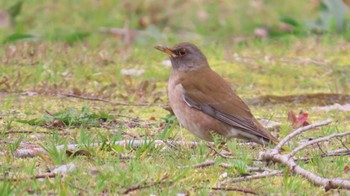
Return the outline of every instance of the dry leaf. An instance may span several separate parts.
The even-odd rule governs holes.
[[[75,87],[72,89],[73,94],[76,95],[81,96],[82,94],[81,90]]]
[[[289,111],[288,114],[288,119],[292,125],[294,129],[309,125],[311,124],[308,120],[308,113],[304,113],[302,111],[297,118],[293,111]]]
[[[344,168],[344,173],[349,173],[350,169],[349,165],[346,165]]]
[[[78,156],[91,156],[91,153],[89,151],[85,150],[78,150],[74,152],[70,151],[71,150],[66,150],[66,155],[69,156],[75,157]]]

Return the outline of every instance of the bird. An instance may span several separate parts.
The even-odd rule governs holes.
[[[256,119],[251,112],[249,108],[240,97],[236,95],[230,85],[220,75],[210,68],[209,64],[206,57],[196,45],[186,42],[181,42],[172,47],[168,47],[160,45],[155,46],[156,49],[165,53],[169,56],[172,66],[172,70],[168,82],[168,97],[170,106],[181,125],[196,136],[204,140],[211,142],[213,141],[213,133],[217,134],[229,139],[234,138],[242,139],[264,145],[275,144],[278,140],[262,126]]]

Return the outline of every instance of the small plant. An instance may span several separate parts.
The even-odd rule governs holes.
[[[155,146],[154,142],[150,137],[149,141],[147,137],[145,137],[145,141],[148,141],[139,146],[140,147],[135,150],[135,156],[139,158],[143,158],[147,156],[148,154],[156,152],[157,148]],[[158,150],[160,149],[159,147]]]
[[[13,126],[12,123],[14,122],[14,118],[10,118],[6,120],[5,123],[5,130],[7,131],[11,130]]]
[[[233,165],[233,169],[241,175],[244,175],[249,173],[247,169],[247,162],[243,160],[237,160],[235,161],[234,161],[232,165]]]
[[[66,150],[59,150],[55,147],[57,146],[49,145],[45,145],[47,146],[41,145],[42,148],[49,153],[45,154],[39,153],[39,157],[40,157],[47,163],[55,164],[56,165],[60,165],[64,164],[67,160],[67,157]]]
[[[24,123],[32,125],[46,126],[51,127],[77,127],[81,126],[88,127],[96,127],[100,125],[101,123],[106,121],[112,119],[112,116],[109,115],[104,113],[100,113],[98,114],[90,112],[89,108],[88,107],[84,107],[79,111],[75,108],[70,107],[65,110],[66,111],[56,113],[54,114],[46,114],[39,118],[35,118],[30,120],[17,120],[17,122]]]
[[[0,195],[11,195],[11,194],[13,191],[12,184],[10,180],[9,182],[6,178],[7,174],[5,173],[3,174],[4,178],[2,181],[2,183],[0,183]]]
[[[172,114],[169,114],[165,117],[161,119],[165,120],[165,126],[163,132],[159,135],[159,139],[164,140],[168,139],[171,134],[173,131],[175,127],[174,124],[177,122],[176,117],[176,116]]]
[[[13,158],[15,152],[18,148],[19,147],[22,140],[22,137],[19,138],[15,141],[13,143],[9,143],[8,147],[9,149],[10,154]]]

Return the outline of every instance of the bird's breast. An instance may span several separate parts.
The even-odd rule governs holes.
[[[229,130],[228,126],[217,120],[196,109],[192,108],[186,104],[183,98],[185,90],[181,84],[176,81],[178,81],[176,76],[172,75],[169,80],[168,85],[168,94],[169,102],[170,106],[174,112],[178,120],[183,127],[202,139],[209,141],[212,141],[212,137],[210,131],[214,131],[219,134],[224,135],[228,134]]]

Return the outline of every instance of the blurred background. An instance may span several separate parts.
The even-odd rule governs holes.
[[[189,0],[0,0],[0,157],[0,171],[4,179],[0,182],[0,195],[54,194],[59,195],[86,195],[127,194],[133,190],[141,189],[139,195],[231,195],[227,192],[213,192],[220,181],[232,176],[239,177],[250,175],[249,167],[265,168],[266,164],[254,163],[259,153],[258,148],[238,144],[234,139],[226,145],[237,159],[226,159],[203,144],[195,148],[186,147],[160,148],[153,144],[153,139],[190,141],[199,139],[180,127],[168,108],[167,83],[171,67],[168,57],[153,48],[158,44],[170,46],[183,41],[195,43],[206,56],[212,69],[221,75],[247,104],[255,116],[275,124],[273,134],[282,139],[294,128],[331,118],[335,122],[329,127],[311,131],[300,137],[300,142],[350,129],[350,16],[349,12],[350,0]],[[252,181],[240,182],[233,187],[245,187],[264,195],[325,195],[325,188],[313,186],[301,177],[280,168],[284,175]],[[297,156],[302,157],[301,166],[324,177],[340,177],[349,178],[349,156],[322,158],[330,150],[341,148],[350,142],[349,138],[342,141],[326,142],[317,147]],[[35,174],[47,171],[54,171],[52,167],[73,162],[76,166],[74,173],[40,181],[36,180]],[[38,146],[48,152],[46,156],[30,159],[15,158],[16,148],[32,148]],[[138,148],[113,145],[116,140],[150,140]],[[211,159],[212,155],[218,163],[206,169],[187,167]],[[76,143],[82,148],[77,151],[57,151],[57,145],[65,146]],[[328,195],[348,195],[349,193],[335,190]],[[218,164],[229,162],[233,167],[223,168]],[[6,181],[7,176],[14,177],[15,182]],[[100,149],[95,147],[97,143],[103,142]],[[300,143],[298,138],[291,146]],[[274,170],[278,165],[271,165]]]
[[[349,89],[350,71],[346,71],[348,66],[348,43],[350,35],[349,0],[316,0],[294,1],[266,0],[224,0],[208,2],[203,0],[172,0],[161,2],[154,0],[133,1],[125,0],[76,0],[44,1],[38,0],[23,1],[6,0],[0,2],[0,40],[1,44],[0,91],[15,92],[26,90],[34,90],[40,94],[55,94],[69,91],[77,94],[102,97],[110,99],[121,99],[132,102],[138,100],[139,94],[132,97],[115,93],[116,88],[120,91],[133,87],[136,95],[139,87],[144,92],[145,79],[147,88],[157,87],[164,96],[169,71],[166,67],[170,66],[166,56],[153,49],[156,44],[170,45],[186,41],[195,43],[207,56],[212,67],[226,78],[241,95],[248,97],[265,94],[282,94],[316,92],[328,92],[347,93]],[[163,96],[156,96],[155,101]]]
[[[172,0],[161,2],[154,0],[137,0],[133,1],[123,0],[77,0],[43,1],[39,0],[21,1],[5,0],[0,2],[0,34],[2,43],[13,42],[24,39],[30,39],[42,41],[61,41],[70,44],[83,41],[95,45],[112,38],[124,45],[141,44],[148,44],[160,42],[197,41],[210,41],[221,42],[225,44],[241,43],[251,39],[282,38],[282,39],[301,38],[308,36],[336,34],[350,40],[348,11],[345,5],[349,0],[316,0],[294,1],[266,0],[220,0],[209,2],[202,0]]]

